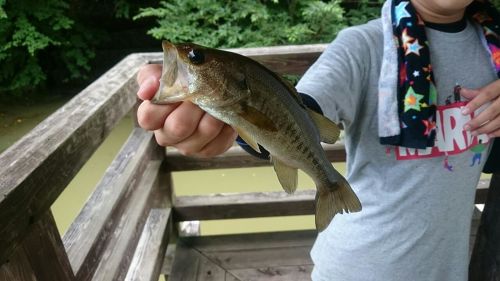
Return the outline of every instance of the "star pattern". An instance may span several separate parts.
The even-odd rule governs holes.
[[[425,96],[416,93],[412,87],[409,87],[409,88],[406,94],[404,101],[405,108],[404,109],[405,112],[412,109],[418,111],[420,111],[421,107],[420,102],[424,97]]]
[[[436,119],[436,109],[438,98],[438,93],[434,81],[434,76],[429,54],[429,43],[426,36],[425,23],[416,12],[410,0],[392,0],[392,19],[394,42],[398,51],[398,92],[399,106],[398,111],[400,118],[401,136],[395,145],[418,148],[435,145]],[[467,10],[468,16],[472,18],[482,26],[485,38],[499,77],[500,77],[500,29],[499,25],[500,19],[496,19],[491,15],[496,15],[487,1],[473,1],[477,6]]]
[[[406,51],[405,55],[408,55],[412,53],[417,55],[420,56],[420,50],[424,47],[419,44],[418,39],[417,39],[412,43],[410,43],[406,45]]]
[[[400,24],[401,19],[405,18],[409,18],[411,17],[410,13],[406,10],[406,6],[410,3],[406,1],[402,1],[402,2],[398,4],[395,8],[396,25],[399,26]]]
[[[497,71],[500,71],[500,48],[492,44],[489,44],[489,46],[493,60],[494,63]]]
[[[424,132],[425,137],[426,136],[429,136],[433,130],[434,131],[436,128],[436,123],[437,122],[433,121],[433,117],[432,116],[428,118],[430,119],[424,120],[422,120],[426,128]]]

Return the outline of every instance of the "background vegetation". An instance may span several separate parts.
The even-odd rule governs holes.
[[[142,51],[160,51],[158,39],[167,39],[175,42],[190,41],[213,47],[237,47],[330,42],[343,27],[365,22],[378,16],[382,0],[239,0],[142,0],[49,0],[45,1],[29,0],[0,0],[0,102],[32,101],[42,97],[67,93],[73,94],[94,79],[128,53]],[[493,4],[500,8],[500,0],[492,0]]]

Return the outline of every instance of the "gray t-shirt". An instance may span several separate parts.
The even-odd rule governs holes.
[[[463,125],[472,116],[463,116],[459,108],[465,104],[453,97],[453,89],[456,84],[470,88],[481,87],[497,79],[493,69],[490,56],[480,39],[478,27],[469,22],[465,30],[455,33],[447,33],[426,28],[437,91],[439,107],[437,114],[437,146],[431,149],[419,150],[379,145],[377,125],[377,88],[383,48],[382,24],[380,20],[375,20],[363,25],[349,28],[341,32],[303,77],[297,86],[298,91],[310,95],[318,102],[326,116],[336,122],[342,122],[346,132],[345,142],[347,153],[347,178],[364,206],[360,213],[337,215],[328,228],[319,235],[311,253],[315,266],[312,276],[313,280],[356,281],[467,281],[470,224],[473,208],[475,189],[490,147],[488,138],[485,134],[475,138],[462,130]]]

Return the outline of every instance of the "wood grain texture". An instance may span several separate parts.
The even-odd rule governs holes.
[[[168,241],[169,239],[171,216],[171,209],[152,209],[149,214],[130,265],[125,280],[128,281],[158,281],[161,267],[163,264],[163,259],[165,255]]]
[[[70,101],[42,122],[26,135],[0,155],[0,213],[0,264],[8,258],[23,239],[35,222],[44,214],[66,186],[112,129],[132,107],[136,101],[135,93],[137,89],[135,78],[138,68],[149,59],[140,55],[130,55],[115,66],[81,92]]]
[[[76,280],[72,270],[53,217],[49,210],[34,226],[21,245],[11,257],[9,262],[0,267],[0,280],[11,281],[18,280],[55,281],[67,281]]]
[[[299,75],[304,73],[326,48],[327,44],[307,44],[303,45],[272,46],[268,47],[240,48],[225,49],[225,50],[241,54],[249,57],[259,62],[275,72],[282,74],[295,74]],[[161,53],[150,53],[150,62],[160,64],[162,61],[163,57]]]
[[[124,279],[131,261],[148,214],[152,207],[154,207],[153,201],[157,200],[159,187],[159,176],[161,161],[155,160],[149,163],[136,187],[131,191],[123,209],[123,213],[116,219],[116,223],[100,256],[100,260],[97,262],[95,271],[91,279],[96,281],[103,280],[122,280]],[[82,273],[81,277],[90,276]],[[78,272],[78,277],[80,277],[80,272]],[[81,279],[87,280],[86,277]]]
[[[315,190],[300,190],[291,195],[281,191],[275,192],[233,193],[235,194],[218,194],[202,196],[180,196],[175,198],[174,205],[174,221],[207,220],[218,219],[241,218],[263,217],[276,216],[299,215],[314,214],[314,204]]]
[[[35,225],[31,232],[27,236],[23,242],[21,247],[26,254],[31,267],[38,281],[68,281],[75,280],[75,276],[73,272],[67,255],[54,219],[52,214],[49,210]]]
[[[174,221],[208,220],[221,219],[247,218],[260,217],[303,215],[310,215],[315,213],[314,204],[316,190],[300,190],[291,195],[281,191],[275,192],[235,193],[225,194],[217,194],[198,196],[180,196],[175,198],[174,207]],[[477,186],[476,199],[476,204],[480,204],[485,202],[489,180],[481,180]]]
[[[152,134],[136,127],[131,134],[109,167],[82,209],[65,234],[63,240],[73,269],[77,276],[91,275],[100,256],[105,249],[104,245],[112,234],[123,210],[126,206],[123,202],[130,196],[131,190],[136,188],[150,160],[162,155],[162,150],[157,145]]]
[[[181,281],[194,281],[225,280],[226,272],[223,268],[219,266],[196,250],[182,243],[178,243],[176,250],[176,255],[172,267],[172,271],[168,280]]]
[[[0,266],[0,281],[37,281],[35,274],[32,269],[26,254],[23,250],[17,249],[19,250],[15,251],[7,262]]]
[[[299,265],[297,266],[283,266],[271,267],[271,266],[256,268],[249,268],[229,270],[238,280],[242,280],[246,281],[250,280],[255,281],[306,281],[311,280],[311,273],[314,265]]]
[[[309,275],[312,262],[309,256],[309,252],[317,233],[313,231],[294,231],[292,232],[284,232],[214,236],[181,238],[178,244],[176,254],[172,268],[172,273],[169,277],[170,281],[187,280],[224,280],[229,281],[242,280],[302,280],[298,279]]]

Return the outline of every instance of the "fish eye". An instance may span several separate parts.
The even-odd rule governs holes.
[[[201,64],[204,62],[205,58],[205,57],[202,51],[195,49],[191,49],[188,54],[188,57],[190,61],[194,64]]]

